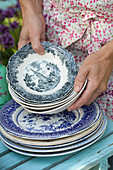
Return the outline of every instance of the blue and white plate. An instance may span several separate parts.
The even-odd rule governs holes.
[[[80,132],[80,133],[78,132],[77,134],[65,137],[66,138],[61,138],[48,140],[32,139],[27,139],[16,136],[15,136],[12,134],[6,131],[1,127],[1,133],[7,138],[18,143],[30,146],[31,144],[36,147],[36,146],[45,147],[56,146],[57,147],[59,145],[67,145],[65,144],[76,142],[80,139],[82,139],[80,140],[84,139],[84,137],[92,133],[92,135],[95,130],[96,132],[96,130],[99,126],[102,119],[102,113],[99,118],[94,125],[90,127],[84,131]]]
[[[25,146],[24,148],[25,150],[23,150],[22,146],[18,145],[15,145],[15,144],[11,146],[11,143],[8,143],[4,140],[2,140],[3,144],[10,149],[15,152],[25,155],[31,156],[44,157],[48,157],[57,156],[64,155],[79,151],[91,145],[97,141],[103,134],[106,128],[107,122],[106,117],[104,117],[104,120],[102,126],[97,134],[96,134],[92,137],[84,141],[77,144],[72,145],[65,147],[59,149],[61,150],[57,149],[53,149],[49,150],[48,151],[47,153],[44,149],[44,151],[41,149],[38,150],[38,148],[35,153],[35,149],[27,148],[25,149]]]
[[[43,110],[38,110],[38,108],[35,108],[35,110],[33,106],[31,109],[27,107],[22,105],[24,109],[25,109],[29,112],[35,114],[46,114],[44,115],[51,114],[55,114],[59,112],[61,112],[65,110],[71,106],[80,96],[83,92],[84,90],[84,85],[80,92],[77,93],[74,97],[70,98],[71,99],[66,101],[68,102],[64,103],[61,103],[61,105],[57,105],[55,108],[51,108],[49,109],[44,107]]]
[[[40,55],[35,52],[30,44],[28,44],[24,46],[16,53],[10,58],[7,68],[7,78],[10,85],[13,90],[20,96],[26,100],[33,102],[42,103],[47,103],[59,100],[65,97],[73,89],[74,85],[75,78],[77,74],[77,66],[71,53],[64,49],[60,46],[59,45],[48,42],[42,42],[42,44],[45,50],[45,54],[44,55]]]
[[[93,132],[88,135],[87,135],[84,137],[77,140],[71,141],[73,142],[68,142],[64,144],[56,145],[52,146],[54,145],[46,146],[38,146],[40,145],[35,146],[31,144],[30,145],[26,145],[22,143],[19,143],[14,140],[11,140],[8,138],[4,136],[6,135],[2,134],[1,133],[1,137],[4,142],[13,147],[21,150],[33,152],[40,152],[44,153],[49,152],[54,152],[59,151],[66,150],[71,148],[72,149],[83,145],[93,140],[103,133],[104,129],[105,131],[106,123],[106,119],[104,115],[103,115],[102,119],[100,121],[98,126]]]
[[[82,143],[87,140],[88,140],[93,137],[93,139],[97,137],[103,130],[102,126],[104,122],[104,118],[105,119],[103,115],[102,116],[97,126],[91,130],[91,133],[88,133],[88,136],[86,132],[85,137],[84,135],[83,137],[82,135],[84,132],[81,134],[81,138],[79,135],[79,137],[76,141],[76,139],[74,139],[75,134],[73,137],[73,141],[71,141],[72,136],[65,138],[66,142],[65,140],[66,143],[60,143],[62,144],[57,143],[56,145],[52,145],[52,142],[51,145],[47,146],[49,145],[44,145],[42,146],[38,145],[39,140],[38,142],[37,140],[37,145],[33,145],[32,141],[30,144],[25,144],[22,140],[21,142],[17,141],[19,142],[15,141],[17,140],[17,136],[15,140],[15,138],[11,138],[13,137],[9,134],[7,136],[7,132],[2,129],[1,132],[1,136],[3,140],[4,141],[11,146],[13,146],[13,144],[16,145],[15,147],[19,145],[24,147],[27,148],[38,149],[42,149],[42,153],[45,148],[46,151],[45,152],[49,151],[47,150],[49,149],[53,150],[55,149],[59,149],[64,147],[64,149],[67,145],[67,147],[71,145],[75,145],[74,146],[78,144]],[[63,140],[61,139],[56,139],[59,140]],[[85,132],[89,131],[89,128],[88,130]],[[68,139],[69,138],[71,139]],[[70,141],[72,142],[69,142]]]
[[[65,137],[66,138],[61,138],[48,140],[28,139],[23,138],[16,136],[15,136],[11,134],[6,131],[1,127],[1,133],[7,138],[11,140],[21,144],[21,143],[26,145],[30,146],[31,144],[36,147],[38,146],[43,147],[48,147],[52,146],[50,147],[54,146],[55,147],[56,145],[56,148],[59,144],[59,146],[62,145],[68,145],[66,144],[71,142],[71,143],[75,142],[74,143],[78,141],[80,139],[82,140],[83,139],[87,136],[94,133],[100,125],[100,123],[102,119],[102,113],[99,118],[95,124],[84,131],[80,132],[80,133],[78,132],[77,134]]]
[[[3,107],[0,111],[0,123],[3,128],[10,133],[14,135],[18,136],[22,138],[33,139],[40,139],[44,140],[51,139],[55,139],[69,136],[85,130],[93,125],[98,119],[94,119],[99,116],[101,114],[101,110],[96,102],[94,102],[89,106],[84,106],[81,108],[77,110],[68,112],[67,110],[61,112],[56,114],[50,115],[46,115],[32,114],[28,112],[12,99],[12,100],[7,103]]]
[[[44,113],[47,114],[53,114],[54,111],[55,113],[66,109],[72,104],[76,101],[83,92],[87,84],[87,80],[86,80],[82,88],[78,93],[73,90],[69,95],[70,96],[68,96],[62,100],[56,102],[45,104],[39,105],[35,104],[27,103],[26,102],[21,100],[14,92],[10,87],[9,85],[9,91],[11,95],[14,100],[25,108],[28,109],[32,109],[31,111],[32,113],[32,110],[37,111],[35,110],[40,111],[46,110],[45,111]],[[44,112],[40,113],[40,114],[44,114],[42,113]],[[54,109],[54,110],[51,109],[55,108]],[[49,110],[50,109],[52,110]]]

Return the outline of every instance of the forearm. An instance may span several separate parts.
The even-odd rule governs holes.
[[[20,2],[22,13],[23,19],[25,15],[31,14],[35,13],[40,14],[42,13],[42,0],[19,0]]]

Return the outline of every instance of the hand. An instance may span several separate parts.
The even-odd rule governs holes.
[[[31,10],[27,11],[24,11],[23,18],[23,24],[22,29],[20,35],[19,44],[18,42],[18,47],[19,49],[23,46],[30,42],[31,42],[32,47],[36,52],[40,54],[44,54],[45,52],[43,47],[40,42],[45,41],[45,23],[44,18],[41,12],[39,13],[36,11]]]
[[[107,88],[108,81],[113,68],[113,51],[109,50],[111,47],[111,43],[108,44],[110,45],[105,45],[107,46],[101,48],[98,52],[91,54],[84,60],[81,66],[78,74],[75,80],[75,83],[74,88],[76,92],[79,92],[83,85],[87,77],[88,81],[88,83],[86,88],[81,97],[72,105],[68,108],[69,111],[72,110],[76,109],[84,105],[88,105],[92,103],[96,98],[99,94],[106,90]],[[113,42],[112,43],[113,45]]]

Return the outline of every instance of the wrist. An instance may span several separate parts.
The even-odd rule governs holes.
[[[31,16],[35,13],[39,15],[40,14],[42,14],[42,0],[19,0],[20,2],[21,9],[23,18],[25,18],[23,17],[27,15],[28,16],[32,15]]]

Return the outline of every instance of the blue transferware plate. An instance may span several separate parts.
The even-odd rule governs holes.
[[[32,156],[44,157],[48,157],[57,156],[64,155],[79,151],[91,145],[97,141],[102,136],[105,131],[107,123],[107,120],[105,116],[103,118],[103,122],[101,127],[99,131],[100,132],[96,132],[98,133],[94,135],[90,138],[77,144],[77,145],[75,144],[68,146],[64,148],[62,148],[59,150],[58,148],[56,152],[55,150],[57,149],[51,150],[53,151],[52,153],[50,149],[49,152],[42,152],[42,150],[41,149],[35,152],[32,152],[36,150],[32,150],[31,152],[31,150],[27,148],[26,150],[25,147],[24,148],[25,150],[21,150],[23,149],[19,144],[18,146],[16,145],[10,146],[12,145],[6,142],[7,141],[2,140],[2,143],[7,147],[15,152],[25,155]]]
[[[27,139],[16,136],[13,135],[5,130],[1,127],[1,132],[3,135],[9,139],[18,143],[21,143],[27,145],[31,145],[31,144],[35,146],[47,147],[52,146],[59,146],[57,145],[65,144],[66,146],[66,143],[73,142],[77,141],[77,140],[82,138],[82,139],[86,136],[94,131],[99,126],[100,122],[102,119],[102,114],[100,114],[100,116],[97,122],[93,123],[95,120],[94,118],[94,121],[90,124],[94,124],[92,126],[88,126],[90,127],[86,129],[81,132],[79,132],[74,135],[69,136],[62,138],[55,139],[45,140],[35,139],[37,140],[33,139]]]
[[[60,138],[69,136],[76,133],[86,129],[90,126],[92,122],[95,118],[98,113],[99,115],[101,111],[100,111],[99,107],[96,102],[94,102],[89,106],[84,106],[81,108],[77,110],[68,112],[67,110],[51,115],[46,115],[32,114],[23,109],[22,106],[21,106],[12,99],[12,100],[7,103],[3,107],[0,111],[0,123],[3,128],[10,133],[17,136],[22,138],[33,139],[38,139],[47,140]]]
[[[22,47],[18,52],[11,56],[7,68],[7,78],[10,85],[13,90],[20,96],[24,99],[30,102],[36,102],[37,104],[46,103],[51,103],[51,102],[59,100],[66,97],[72,89],[73,89],[74,85],[75,78],[77,74],[77,66],[71,53],[64,49],[60,46],[59,45],[48,42],[42,42],[42,44],[45,50],[45,54],[44,55],[40,55],[35,52],[30,44],[28,44]]]
[[[19,149],[20,147],[20,150],[24,150],[29,151],[27,150],[34,152],[39,152],[39,151],[43,153],[44,151],[44,153],[48,152],[52,152],[64,150],[69,149],[69,147],[75,147],[73,148],[80,146],[81,144],[81,146],[85,144],[86,144],[86,142],[90,139],[94,140],[96,138],[102,133],[105,127],[105,125],[104,118],[105,120],[104,114],[102,118],[99,123],[99,124],[95,130],[89,134],[77,140],[76,140],[69,142],[68,141],[65,143],[56,145],[52,146],[54,145],[46,146],[41,146],[37,144],[38,145],[27,144],[27,145],[22,142],[21,143],[14,140],[15,139],[9,139],[8,136],[7,138],[3,132],[1,135],[2,140],[8,144],[9,145],[13,147]]]
[[[102,119],[101,128],[100,126],[99,130],[90,137],[80,142],[72,144],[71,143],[66,146],[63,146],[59,148],[47,148],[49,149],[43,148],[35,148],[27,147],[21,144],[18,144],[8,139],[2,135],[1,134],[1,139],[7,144],[12,147],[17,149],[29,152],[34,152],[34,153],[38,152],[43,153],[51,153],[55,152],[64,151],[72,149],[75,149],[84,145],[85,145],[90,142],[99,137],[103,132],[104,131],[105,131],[107,121],[106,123],[106,119],[105,115]]]
[[[62,100],[51,103],[39,105],[29,103],[29,104],[21,100],[14,92],[10,87],[9,85],[9,88],[8,88],[11,95],[13,99],[23,107],[27,109],[33,109],[29,111],[32,112],[32,110],[37,111],[35,110],[39,111],[43,111],[38,114],[43,114],[44,109],[46,111],[45,114],[52,114],[53,111],[52,109],[55,109],[56,107],[56,110],[54,110],[54,113],[61,112],[59,111],[65,110],[71,105],[78,99],[85,89],[87,84],[87,80],[86,80],[82,88],[78,93],[73,90],[70,95],[66,98]],[[59,106],[62,106],[62,108],[59,108]],[[50,109],[52,110],[50,112],[49,108]]]

